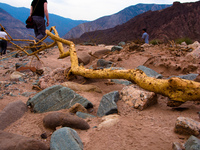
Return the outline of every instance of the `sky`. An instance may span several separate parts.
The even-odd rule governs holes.
[[[114,14],[120,11],[129,6],[138,4],[139,3],[150,4],[154,3],[155,4],[173,4],[173,0],[145,0],[139,0],[141,1],[135,0],[86,0],[47,0],[48,4],[48,9],[49,13],[55,14],[63,17],[68,18],[75,20],[86,20],[90,21],[95,20],[101,17]],[[15,7],[23,7],[30,8],[30,3],[31,5],[32,0],[0,0],[1,3],[5,3]],[[196,2],[193,0],[180,0],[179,2],[183,3],[188,2]]]

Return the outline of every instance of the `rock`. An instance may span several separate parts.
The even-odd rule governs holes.
[[[163,76],[160,74],[159,74],[153,70],[147,67],[140,65],[142,66],[138,66],[136,69],[142,70],[147,76],[152,77],[159,79],[161,79]]]
[[[83,63],[85,65],[89,64],[91,56],[87,53],[85,52],[81,52],[77,53],[78,58],[79,62],[79,63]]]
[[[84,108],[81,104],[77,103],[76,104],[72,106],[69,110],[70,113],[74,113],[74,114],[79,111],[80,112],[86,113],[87,112],[87,108],[86,110],[85,107]]]
[[[172,76],[167,79],[169,79],[173,77],[178,77],[182,79],[191,80],[195,80],[199,74],[187,74],[189,75],[184,75],[176,76]]]
[[[24,66],[20,67],[17,69],[15,70],[21,72],[23,73],[24,72],[36,72],[36,68],[34,67],[27,67],[25,66],[23,67]]]
[[[105,68],[110,68],[111,67],[113,63],[111,61],[107,61],[103,59],[99,59],[97,62],[97,67],[102,68],[100,67]]]
[[[141,48],[150,47],[151,45],[147,43],[143,43],[145,44],[141,45]]]
[[[26,137],[19,135],[15,134],[2,131],[0,131],[0,149],[3,150],[49,150],[49,149],[45,144],[38,140],[32,138]]]
[[[111,67],[110,70],[127,70],[125,68],[119,67]]]
[[[200,126],[200,122],[198,122],[190,118],[184,117],[178,117],[176,121],[175,128],[175,132],[181,134],[189,135],[193,135],[198,136],[199,134]]]
[[[16,70],[17,69],[21,67],[21,66],[25,66],[27,64],[17,63],[15,65]]]
[[[80,111],[76,112],[76,115],[79,117],[84,119],[89,118],[95,118],[97,116],[91,115],[87,113],[79,112]]]
[[[111,48],[111,52],[117,51],[121,51],[123,48],[124,47],[118,46],[114,46]]]
[[[121,47],[126,45],[126,43],[122,41],[118,44],[118,46],[122,46]]]
[[[117,84],[129,85],[133,83],[131,82],[126,80],[112,79],[111,78],[111,82],[113,82]]]
[[[118,113],[118,109],[116,103],[119,99],[119,92],[117,91],[113,91],[115,92],[111,92],[103,96],[101,100],[100,104],[98,108],[97,115],[101,117],[107,115],[111,114]]]
[[[200,139],[198,139],[198,138],[194,136],[190,136],[190,137],[186,142],[184,145],[185,149],[186,150],[200,150]]]
[[[112,52],[108,49],[104,49],[96,51],[92,54],[95,56],[99,57],[99,58],[109,53],[110,52]]]
[[[86,121],[76,116],[72,115],[68,113],[54,112],[49,114],[43,118],[43,125],[47,128],[54,130],[57,129],[55,128],[60,126],[64,127],[69,127],[78,129],[85,130],[89,129],[90,127]]]
[[[111,51],[111,50],[114,45],[109,45],[105,46],[105,48]]]
[[[111,127],[118,123],[119,121],[119,115],[115,114],[111,115],[110,115],[102,117],[102,121],[104,121],[98,125],[100,126],[96,127],[99,129]]]
[[[193,51],[189,53],[185,56],[187,60],[192,62],[193,63],[199,63],[200,49],[200,44],[198,47],[193,50]]]
[[[24,74],[17,71],[15,71],[10,75],[10,79],[13,81],[19,81],[21,77],[22,78],[24,75]]]
[[[29,97],[34,94],[36,94],[36,92],[25,92],[21,94],[22,96]]]
[[[132,85],[133,86],[127,86],[122,89],[120,93],[120,99],[124,101],[126,102],[124,103],[126,103],[132,107],[136,108],[137,109],[142,110],[148,107],[149,106],[153,105],[157,103],[157,95],[153,92],[149,92],[142,89],[136,86]]]
[[[0,113],[0,130],[3,130],[11,124],[19,119],[24,115],[27,110],[27,106],[21,101],[14,101],[16,102],[9,103]]]
[[[187,46],[187,43],[185,41],[181,43],[181,45],[186,46]]]
[[[47,137],[48,137],[46,133],[42,133],[40,137],[43,139],[47,139]]]
[[[67,87],[75,91],[84,91],[88,92],[92,91],[100,93],[102,93],[101,89],[95,85],[88,85],[90,84],[86,85],[80,84],[73,82],[65,82],[61,84],[62,86]]]
[[[50,149],[53,150],[83,150],[83,144],[79,136],[76,131],[70,128],[66,127],[62,128],[58,130],[57,130],[52,134],[50,144]]]
[[[77,103],[79,103],[85,107],[86,109],[94,107],[93,106],[93,104],[85,98],[76,93],[72,90],[66,87],[64,87],[61,85],[54,85],[38,93],[33,97],[28,99],[27,104],[27,106],[30,106],[33,110],[35,112],[41,113],[51,111],[55,111],[63,109],[68,109],[72,106]]]
[[[200,82],[200,74],[199,74],[194,81],[199,82]]]
[[[183,150],[182,145],[180,143],[174,142],[172,148],[174,150]]]
[[[200,43],[197,41],[196,40],[193,44],[189,44],[188,47],[194,49],[195,49],[200,46]]]

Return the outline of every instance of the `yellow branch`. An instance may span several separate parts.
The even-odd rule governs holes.
[[[59,58],[64,58],[68,56],[70,56],[71,64],[71,68],[70,72],[76,75],[79,75],[88,78],[110,79],[125,79],[137,84],[137,85],[146,90],[154,92],[168,97],[172,100],[176,102],[196,101],[200,101],[200,83],[188,80],[181,79],[179,78],[163,79],[158,79],[146,76],[147,75],[143,72],[144,71],[131,69],[127,70],[117,70],[105,69],[99,70],[87,69],[82,66],[79,66],[78,61],[78,59],[74,43],[70,41],[60,38],[55,28],[56,27],[51,27],[51,29],[46,31],[47,36],[44,38],[40,41],[39,42],[43,41],[46,37],[51,37],[54,41],[52,44],[48,45],[43,45],[43,47],[36,51],[30,54],[25,51],[24,49],[10,41],[13,39],[7,41],[9,41],[14,45],[20,50],[27,54],[29,56],[33,55],[37,56],[36,54],[41,51],[47,48],[49,48],[57,44],[59,49],[60,54]],[[69,45],[69,51],[64,52],[62,43]],[[55,34],[51,33],[52,30]]]

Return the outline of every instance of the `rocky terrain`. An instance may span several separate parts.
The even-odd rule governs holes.
[[[55,47],[39,53],[40,62],[35,58],[25,56],[21,53],[17,55],[12,51],[0,58],[0,116],[0,149],[4,150],[17,148],[21,150],[30,149],[53,149],[59,147],[68,147],[68,149],[100,150],[107,149],[111,150],[118,149],[122,150],[127,149],[141,150],[142,149],[149,150],[184,149],[189,150],[193,143],[187,139],[199,141],[200,120],[198,113],[200,111],[199,102],[188,101],[180,106],[172,108],[167,106],[168,98],[161,95],[143,90],[136,85],[128,81],[123,80],[105,79],[90,79],[79,76],[66,76],[70,66],[70,57],[63,59],[57,59],[59,55],[59,49]],[[120,43],[121,48],[111,45],[104,45],[92,46],[76,45],[76,49],[79,59],[80,65],[84,65],[85,68],[101,69],[105,68],[122,69],[133,69],[137,68],[144,71],[150,77],[166,79],[176,75],[185,79],[199,81],[199,61],[200,45],[197,41],[191,45],[184,43],[181,45],[164,44],[155,46],[146,44],[140,45],[131,42],[129,43]],[[65,51],[69,49],[66,45]]]

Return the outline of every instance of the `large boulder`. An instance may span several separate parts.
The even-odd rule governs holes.
[[[79,103],[85,107],[86,109],[94,107],[93,106],[93,104],[85,98],[76,93],[72,90],[70,88],[64,87],[61,85],[54,85],[38,93],[33,97],[28,99],[27,104],[27,105],[31,107],[34,112],[42,113],[44,112],[55,111],[63,109],[68,109],[74,105],[74,104]]]
[[[198,139],[198,138],[194,136],[190,136],[190,137],[186,142],[184,145],[185,149],[186,150],[200,150],[200,139]]]
[[[98,108],[97,115],[101,117],[107,115],[111,114],[118,113],[118,110],[116,102],[119,100],[119,92],[117,91],[113,91],[115,92],[111,92],[103,96],[101,100],[100,104]]]
[[[139,66],[135,69],[137,69],[142,70],[147,76],[156,78],[161,79],[163,76],[162,75],[157,73],[157,72],[145,66],[141,66],[143,65]]]
[[[19,119],[24,115],[27,110],[27,108],[26,104],[25,104],[21,101],[14,101],[16,102],[9,103],[0,113],[0,130],[3,130],[11,124]]]
[[[170,79],[172,77],[177,77],[182,79],[191,80],[195,80],[199,74],[187,74],[187,75],[173,76],[172,76],[167,79]]]
[[[91,56],[86,52],[78,52],[77,54],[79,63],[83,63],[81,64],[86,65],[90,63],[90,60]]]
[[[83,150],[83,144],[79,136],[76,131],[70,128],[66,127],[62,128],[58,130],[57,130],[52,134],[50,144],[50,149],[53,150]]]

